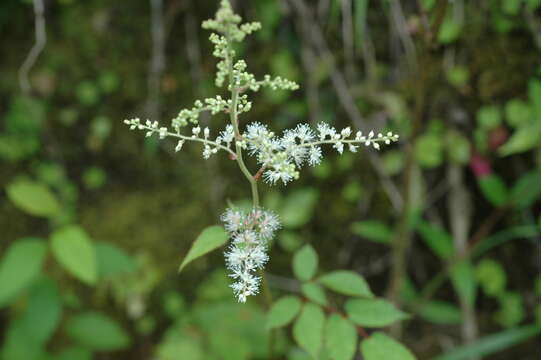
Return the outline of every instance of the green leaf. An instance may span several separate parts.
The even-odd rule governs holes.
[[[446,77],[450,84],[458,88],[465,86],[468,82],[470,78],[470,73],[467,67],[461,66],[455,66],[451,68],[446,72]]]
[[[61,302],[59,294],[53,282],[44,277],[37,280],[30,290],[30,295],[29,300],[21,314],[12,321],[5,334],[5,338],[3,346],[0,353],[0,357],[4,359],[12,359],[39,360],[44,359],[44,350],[46,343],[51,336],[60,321],[61,309]]]
[[[521,8],[522,2],[524,0],[507,0],[502,2],[502,9],[505,14],[510,15],[517,15],[519,12]]]
[[[448,352],[434,359],[435,360],[465,360],[478,357],[482,357],[497,353],[510,347],[540,334],[541,334],[541,324],[537,324],[516,328],[491,335],[483,337],[473,344],[462,346]]]
[[[504,292],[506,285],[506,275],[505,271],[501,265],[497,261],[490,259],[483,259],[477,264],[476,269],[476,277],[479,282],[479,284],[487,295],[496,296]]]
[[[313,302],[323,306],[327,306],[328,302],[324,291],[318,284],[311,282],[305,283],[301,285],[301,290],[304,296]]]
[[[352,271],[344,270],[338,270],[323,275],[318,280],[321,284],[338,293],[350,296],[357,296],[371,298],[374,296],[371,291],[365,279],[360,275]]]
[[[325,345],[331,360],[352,360],[357,348],[357,336],[356,327],[348,320],[337,314],[331,314],[327,320],[324,333],[325,339]]]
[[[293,271],[295,275],[299,280],[303,281],[307,281],[313,278],[317,270],[318,264],[318,256],[316,252],[311,245],[307,244],[295,253],[293,260]]]
[[[367,339],[361,342],[361,351],[364,360],[414,360],[416,359],[409,349],[390,337],[380,332],[376,332]]]
[[[295,296],[285,296],[276,301],[272,306],[267,315],[267,328],[271,329],[285,326],[291,322],[295,318],[299,312],[301,307],[301,302],[299,298]]]
[[[501,113],[499,108],[495,106],[484,106],[479,109],[477,113],[477,121],[481,128],[487,130],[491,130],[501,125],[502,119]]]
[[[527,208],[533,205],[541,196],[541,170],[532,170],[521,176],[513,186],[511,190],[511,197],[515,206],[521,209]]]
[[[194,260],[224,245],[228,240],[228,235],[226,231],[220,226],[215,225],[215,226],[206,227],[193,243],[188,253],[182,262],[180,266],[178,272],[182,271],[185,266]]]
[[[508,140],[498,149],[498,153],[502,156],[508,156],[513,154],[522,153],[538,147],[541,141],[541,122],[537,121],[525,125],[518,128]]]
[[[509,192],[505,184],[500,176],[492,174],[478,178],[478,183],[480,187],[481,191],[486,199],[493,205],[498,206],[502,206],[506,204],[509,199]]]
[[[92,354],[89,350],[82,347],[71,346],[64,349],[57,354],[53,359],[56,360],[92,360]]]
[[[456,264],[452,267],[450,271],[450,275],[451,281],[455,289],[455,291],[471,305],[473,306],[476,296],[477,284],[475,276],[475,272],[470,262],[466,261],[463,261]]]
[[[60,209],[60,206],[56,198],[47,187],[43,184],[24,179],[14,181],[5,188],[9,199],[21,210],[31,215],[46,217],[57,215]]]
[[[322,346],[323,338],[323,332],[325,324],[325,315],[320,307],[311,303],[306,303],[303,308],[293,327],[293,336],[298,345],[309,353],[312,357],[317,359]]]
[[[81,345],[93,350],[104,351],[112,351],[128,347],[131,342],[126,332],[118,324],[108,317],[98,312],[89,311],[74,316],[67,321],[65,325],[65,331],[70,337]]]
[[[448,44],[453,42],[459,38],[461,32],[462,26],[461,24],[457,22],[451,17],[447,16],[443,22],[440,29],[438,36],[438,41],[442,44]]]
[[[319,194],[318,190],[313,188],[303,188],[293,192],[286,197],[285,202],[280,210],[280,217],[285,228],[297,228],[306,224],[311,217],[317,201]]]
[[[54,232],[51,236],[51,249],[56,259],[67,271],[80,280],[91,285],[96,283],[97,279],[97,267],[95,250],[91,240],[85,231],[81,227],[73,225],[69,225]]]
[[[445,230],[437,225],[429,223],[423,220],[419,220],[417,224],[417,229],[422,238],[427,245],[432,251],[435,255],[443,259],[447,259],[451,257],[454,253],[453,241],[451,235]]]
[[[506,328],[513,327],[517,325],[524,320],[525,314],[524,304],[522,296],[520,294],[513,292],[505,292],[502,294],[500,294],[498,298],[499,302],[499,310],[496,312],[494,317],[497,323]]]
[[[458,132],[451,130],[447,132],[446,143],[446,151],[449,158],[452,162],[459,164],[464,165],[468,163],[471,157],[471,147],[470,143],[467,138]]]
[[[505,112],[507,123],[511,126],[515,128],[519,127],[531,121],[533,117],[533,112],[529,104],[519,99],[513,99],[506,103]]]
[[[415,143],[414,150],[415,157],[417,161],[422,167],[429,168],[434,168],[442,164],[443,158],[443,142],[438,134],[428,133],[423,135],[419,136]]]
[[[113,276],[113,275],[130,273],[137,270],[137,265],[130,255],[129,255],[122,249],[113,244],[105,242],[96,243],[95,249],[97,258],[98,272],[101,277]]]
[[[448,303],[440,301],[431,301],[422,305],[419,310],[419,315],[426,320],[433,323],[438,324],[457,324],[461,323],[462,319],[462,315],[460,310],[455,305]]]
[[[372,220],[362,221],[352,223],[351,227],[351,231],[355,234],[362,237],[375,242],[390,244],[391,240],[393,234],[391,229],[385,224],[381,222]]]
[[[58,289],[53,281],[45,277],[41,277],[31,288],[28,306],[22,316],[16,320],[24,329],[26,336],[26,341],[31,341],[32,343],[45,344],[52,335],[60,322],[62,309],[62,302]]]
[[[539,233],[537,228],[533,225],[521,225],[513,226],[509,227],[481,240],[474,248],[474,256],[477,257],[481,255],[498,246],[513,240],[520,240],[528,238],[533,238],[537,237]]]
[[[351,320],[356,324],[367,327],[384,327],[390,325],[395,322],[406,319],[410,316],[398,309],[392,304],[382,299],[353,299],[347,301],[345,305],[346,312]]]
[[[0,307],[4,306],[16,296],[21,291],[30,285],[41,271],[42,266],[45,259],[47,249],[45,242],[38,239],[30,238],[26,238],[15,241],[6,251],[0,262],[0,299]]]
[[[396,150],[390,150],[382,154],[381,158],[382,160],[383,170],[386,175],[392,176],[396,175],[400,173],[404,167],[405,159],[404,153],[400,151]]]

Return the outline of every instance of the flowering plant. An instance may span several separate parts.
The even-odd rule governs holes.
[[[175,150],[180,151],[186,142],[196,142],[202,144],[202,157],[206,159],[223,150],[236,162],[251,186],[253,209],[247,213],[234,209],[227,209],[222,218],[232,241],[229,249],[225,253],[227,265],[235,282],[232,287],[239,301],[245,302],[247,296],[257,294],[260,280],[253,272],[262,268],[268,260],[266,245],[279,225],[277,216],[259,206],[258,180],[262,177],[268,184],[286,183],[299,178],[299,169],[306,164],[313,166],[320,164],[323,155],[322,146],[331,145],[339,154],[343,153],[346,146],[350,152],[356,152],[361,145],[380,150],[380,144],[389,144],[398,140],[398,135],[388,132],[384,134],[371,131],[366,135],[359,131],[354,133],[349,126],[339,131],[326,123],[319,123],[315,130],[307,124],[301,124],[278,135],[266,125],[258,122],[252,122],[241,128],[239,116],[253,108],[248,93],[259,91],[263,86],[275,90],[295,90],[300,87],[295,82],[276,76],[264,75],[262,81],[248,71],[246,61],[236,58],[234,44],[243,41],[245,37],[261,27],[260,22],[242,23],[240,16],[234,13],[229,2],[223,0],[215,18],[203,22],[203,28],[214,31],[209,38],[214,45],[213,55],[219,59],[215,81],[217,88],[226,85],[229,96],[227,100],[219,96],[196,101],[191,109],[182,109],[171,122],[171,127],[162,126],[156,121],[147,120],[143,122],[138,118],[124,120],[131,130],[144,130],[148,138],[156,133],[161,140],[168,137],[178,139]],[[201,129],[198,116],[206,111],[213,115],[221,113],[229,115],[229,123],[212,137],[209,127]],[[244,154],[255,157],[260,167],[255,173],[248,169],[244,160]]]

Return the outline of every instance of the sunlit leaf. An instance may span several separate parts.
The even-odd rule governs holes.
[[[479,284],[487,295],[496,296],[504,291],[506,286],[506,275],[505,271],[501,265],[497,261],[490,259],[483,259],[477,264],[475,272],[476,273],[476,277],[479,282]]]
[[[220,226],[214,226],[206,227],[193,243],[188,253],[182,262],[179,268],[179,272],[182,271],[185,266],[194,260],[224,245],[228,240],[228,235],[226,231]]]
[[[95,250],[92,241],[85,231],[81,227],[73,225],[69,225],[54,232],[51,236],[51,249],[56,259],[67,271],[80,280],[88,284],[95,284],[97,277],[97,267]]]
[[[344,270],[338,270],[322,275],[317,281],[324,285],[330,289],[338,293],[350,296],[358,296],[372,298],[373,295],[365,279],[360,275],[352,271]]]
[[[267,315],[267,328],[275,328],[285,326],[291,322],[297,315],[300,310],[301,306],[301,302],[299,298],[295,296],[285,296],[276,301],[272,306]]]
[[[295,275],[299,280],[303,281],[307,281],[311,279],[315,274],[317,270],[318,264],[318,256],[316,252],[311,245],[307,244],[295,253],[293,260],[293,271]]]
[[[301,290],[304,296],[310,300],[320,305],[325,306],[328,304],[327,298],[323,289],[318,284],[311,282],[305,283],[301,285]]]
[[[528,151],[534,148],[538,147],[541,141],[541,122],[537,121],[520,127],[515,131],[505,144],[504,144],[498,149],[498,153],[503,156],[507,156]]]
[[[331,314],[326,322],[324,335],[325,337],[325,343],[326,349],[332,360],[351,360],[356,352],[357,346],[357,333],[355,325],[348,320],[337,314]]]
[[[47,217],[56,215],[60,209],[60,205],[51,191],[44,184],[23,179],[19,179],[5,187],[8,197],[18,208],[31,215]]]
[[[364,360],[414,360],[416,359],[409,349],[395,340],[381,332],[376,332],[367,339],[361,342],[361,351]]]
[[[323,332],[325,324],[325,315],[320,307],[312,303],[308,303],[303,306],[301,313],[295,322],[293,328],[293,336],[298,345],[309,353],[313,358],[317,358],[322,346],[323,340]]]
[[[410,316],[398,309],[392,304],[382,299],[353,299],[347,301],[345,305],[346,312],[351,320],[356,324],[367,327],[384,327],[392,324],[395,322],[406,319]]]

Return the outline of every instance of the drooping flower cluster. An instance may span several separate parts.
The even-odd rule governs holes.
[[[272,239],[275,231],[280,227],[278,217],[270,211],[259,208],[255,208],[248,212],[237,209],[228,208],[221,218],[231,238],[231,242],[228,249],[225,253],[226,264],[231,273],[229,274],[235,281],[231,286],[239,302],[245,302],[248,296],[257,294],[259,290],[260,277],[256,275],[256,271],[263,268],[268,261],[267,248],[268,241]]]

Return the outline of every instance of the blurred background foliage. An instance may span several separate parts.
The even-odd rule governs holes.
[[[308,242],[318,251],[322,269],[349,269],[364,275],[377,295],[386,296],[415,316],[391,332],[410,347],[419,359],[538,359],[541,325],[541,0],[381,0],[261,0],[232,2],[245,19],[261,21],[264,27],[239,50],[256,74],[273,73],[300,82],[301,90],[291,95],[284,92],[264,92],[256,97],[250,117],[279,129],[301,122],[327,121],[341,127],[393,129],[401,135],[401,143],[380,153],[334,155],[288,188],[263,186],[263,203],[281,216],[284,226],[272,248],[267,277],[274,295],[300,292],[291,270],[292,253]],[[0,5],[0,188],[0,345],[0,358],[6,360],[171,359],[306,359],[310,356],[295,346],[286,329],[271,340],[264,325],[265,307],[261,297],[239,306],[232,297],[220,252],[199,259],[177,276],[177,266],[202,228],[214,224],[229,201],[240,206],[248,202],[248,187],[235,165],[223,158],[203,162],[195,146],[174,155],[174,144],[145,140],[128,132],[121,120],[141,115],[166,122],[200,96],[213,96],[214,59],[199,22],[213,16],[218,1],[160,0],[115,1],[93,0],[1,0]],[[32,60],[35,22],[44,47]]]

